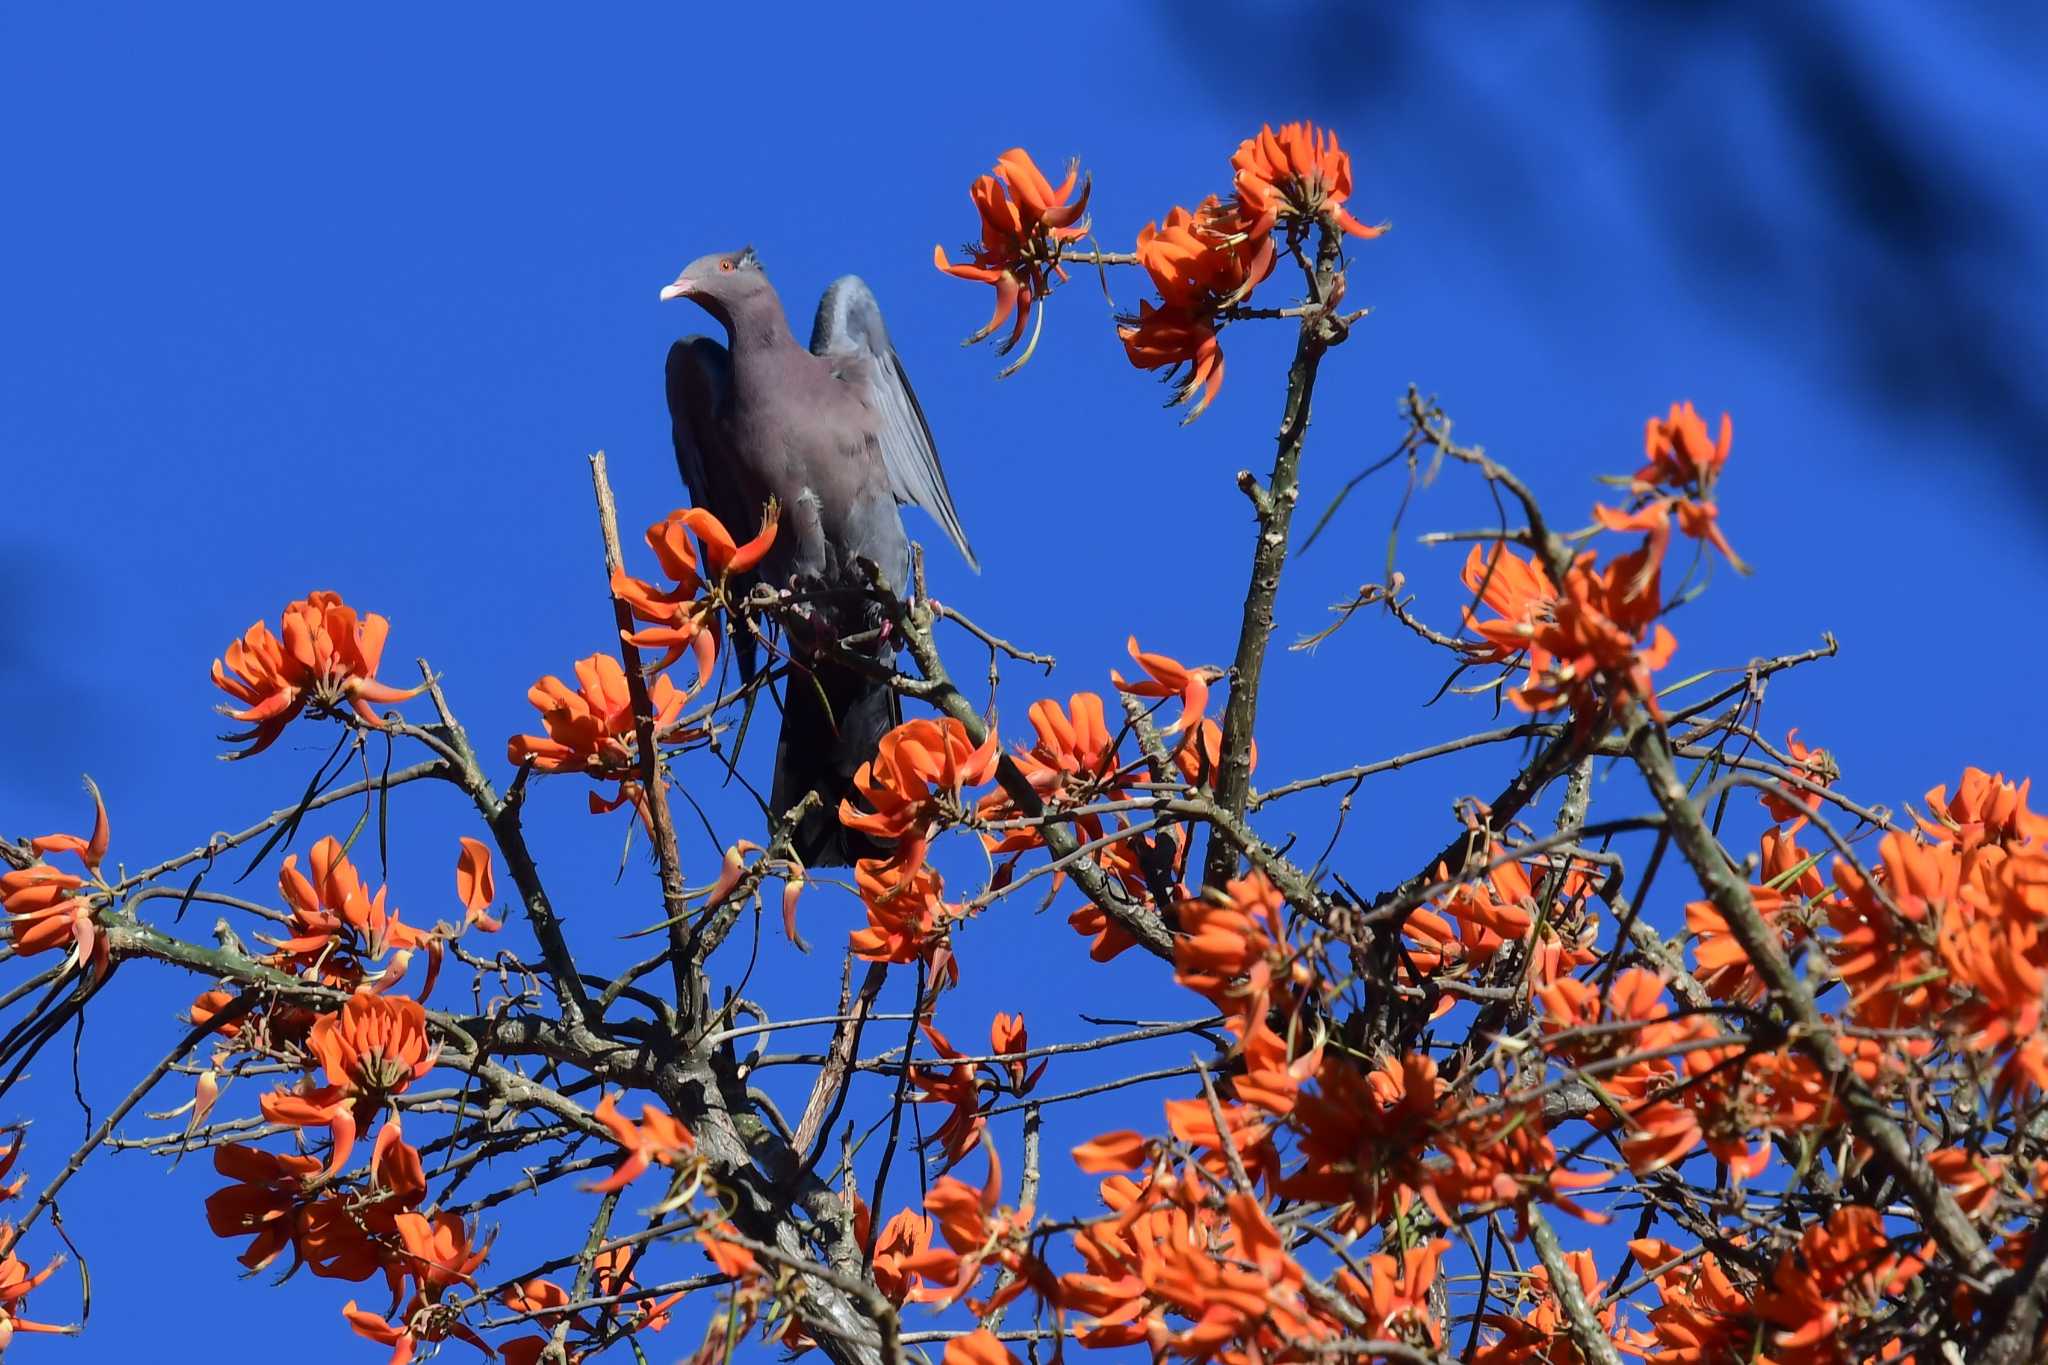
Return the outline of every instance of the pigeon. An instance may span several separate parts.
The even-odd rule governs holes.
[[[868,587],[861,561],[874,565],[890,592],[903,592],[910,548],[898,507],[913,504],[931,514],[973,569],[980,570],[956,511],[926,418],[890,340],[873,293],[852,274],[832,282],[819,303],[808,350],[796,343],[781,304],[752,247],[700,257],[659,293],[662,300],[689,299],[722,324],[728,342],[697,334],[675,342],[667,357],[666,384],[678,467],[694,504],[710,511],[742,542],[757,533],[771,498],[783,516],[773,548],[752,573],[752,582],[805,594],[809,616],[788,631],[789,657],[769,806],[779,818],[813,791],[820,799],[791,832],[794,851],[806,865],[842,866],[889,851],[871,839],[841,826],[837,813],[857,774],[899,718],[895,695],[885,680],[815,656],[816,642],[878,631],[879,641],[868,648],[880,669],[893,668],[894,651],[875,603],[849,595],[834,600],[829,589]],[[743,680],[754,676],[753,639],[734,642]]]

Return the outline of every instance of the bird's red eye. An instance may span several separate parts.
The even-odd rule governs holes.
[[[734,264],[732,260],[728,259],[720,261],[720,267],[722,271],[729,272],[734,268]]]

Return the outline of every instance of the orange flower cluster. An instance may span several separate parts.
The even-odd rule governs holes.
[[[1932,816],[1920,820],[1920,835],[1888,833],[1878,846],[1878,867],[1869,875],[1843,858],[1834,867],[1838,895],[1825,901],[1830,963],[1850,989],[1849,1016],[1868,1028],[1894,1029],[1933,1026],[1944,1033],[1951,1048],[1997,1059],[1999,1094],[2048,1089],[2048,1031],[2042,1018],[2048,997],[2048,822],[2026,808],[2026,787],[1973,768],[1967,771],[1953,798],[1944,785],[1926,793]]]
[[[1160,296],[1160,302],[1141,301],[1137,315],[1120,320],[1119,334],[1131,363],[1139,369],[1168,371],[1168,381],[1184,366],[1168,406],[1194,402],[1183,422],[1197,418],[1215,398],[1224,379],[1224,359],[1218,336],[1222,313],[1245,301],[1274,268],[1274,248],[1269,235],[1252,232],[1252,224],[1212,195],[1193,212],[1175,206],[1162,223],[1148,223],[1138,234],[1136,254]]]
[[[515,1312],[530,1315],[537,1326],[549,1326],[566,1316],[575,1329],[594,1342],[609,1331],[621,1334],[663,1330],[668,1324],[670,1311],[683,1297],[681,1291],[654,1301],[627,1301],[611,1307],[604,1322],[594,1319],[586,1312],[565,1312],[572,1299],[569,1291],[553,1281],[535,1276],[503,1292],[500,1301]],[[635,1249],[621,1246],[602,1250],[591,1259],[590,1295],[595,1298],[629,1296],[637,1286],[632,1271]],[[499,1356],[511,1365],[537,1365],[551,1338],[537,1334],[500,1343]],[[570,1361],[581,1360],[582,1352],[571,1346]]]
[[[396,1218],[418,1207],[428,1192],[418,1151],[402,1141],[394,1144],[373,1174],[354,1182],[323,1181],[321,1160],[311,1155],[271,1152],[238,1143],[216,1147],[213,1162],[216,1172],[235,1182],[216,1191],[204,1202],[208,1225],[217,1237],[253,1239],[237,1260],[252,1272],[269,1267],[288,1246],[293,1252],[295,1265],[303,1264],[317,1276],[359,1282],[383,1271],[396,1296],[402,1251]]]
[[[1657,708],[1651,674],[1669,662],[1677,640],[1657,619],[1663,608],[1657,591],[1657,567],[1647,546],[1612,559],[1604,568],[1596,568],[1597,552],[1588,550],[1575,557],[1560,592],[1548,592],[1548,579],[1534,563],[1524,564],[1497,544],[1490,556],[1475,548],[1464,569],[1463,580],[1501,614],[1478,620],[1468,608],[1467,623],[1485,642],[1467,649],[1482,658],[1526,658],[1529,673],[1523,684],[1506,695],[1518,708],[1531,713],[1566,704],[1583,725],[1623,699],[1633,698]]]
[[[309,1078],[295,1089],[274,1091],[261,1098],[261,1110],[268,1121],[296,1128],[327,1127],[333,1149],[321,1176],[328,1179],[342,1171],[363,1124],[391,1097],[401,1093],[436,1064],[440,1049],[427,1041],[424,1010],[414,999],[376,994],[362,987],[335,1013],[320,1015],[307,1036],[308,1059],[322,1067],[326,1083],[315,1087]],[[372,1174],[401,1138],[395,1113],[378,1134],[371,1165]]]
[[[959,720],[922,718],[900,724],[882,738],[875,757],[856,772],[853,785],[867,811],[845,798],[838,814],[843,826],[893,844],[889,857],[865,859],[856,866],[856,881],[869,917],[868,928],[853,935],[855,953],[871,960],[910,961],[922,958],[951,977],[956,971],[945,943],[946,931],[959,916],[959,908],[942,902],[943,880],[926,862],[931,839],[944,827],[970,821],[976,808],[965,793],[992,780],[1002,752],[994,726],[976,746]]]
[[[981,1111],[983,1084],[999,1095],[1006,1084],[1012,1094],[1027,1094],[1036,1084],[1049,1062],[1027,1072],[1024,1054],[1030,1051],[1024,1017],[1001,1012],[994,1016],[990,1028],[991,1055],[1011,1058],[1000,1063],[971,1063],[929,1021],[919,1026],[944,1066],[912,1065],[906,1078],[917,1091],[920,1103],[945,1104],[950,1112],[926,1140],[926,1145],[939,1148],[945,1158],[945,1168],[949,1169],[984,1141],[986,1121]]]
[[[1067,1305],[1094,1319],[1075,1333],[1084,1346],[1097,1349],[1146,1343],[1155,1357],[1243,1362],[1278,1358],[1285,1346],[1341,1337],[1342,1329],[1307,1299],[1306,1276],[1258,1199],[1241,1191],[1224,1195],[1220,1211],[1202,1197],[1202,1183],[1156,1180],[1143,1189],[1122,1176],[1103,1183],[1103,1196],[1113,1214],[1074,1234],[1086,1270],[1060,1278],[1060,1296]]]
[[[15,1224],[0,1219],[0,1245],[10,1248],[0,1256],[0,1354],[4,1352],[16,1333],[71,1333],[77,1328],[35,1321],[23,1316],[28,1295],[48,1280],[65,1261],[62,1255],[55,1257],[39,1271],[33,1272],[12,1250],[16,1237]],[[25,1141],[18,1126],[14,1130],[14,1140],[0,1157],[0,1180],[5,1178],[20,1156]],[[0,1201],[16,1198],[24,1187],[25,1176],[19,1176],[10,1183],[0,1187]],[[52,838],[68,838],[72,836],[48,836]]]
[[[1642,1175],[1678,1164],[1704,1145],[1737,1182],[1755,1177],[1770,1164],[1770,1143],[1751,1138],[1762,1131],[1792,1134],[1838,1125],[1841,1115],[1823,1075],[1804,1057],[1782,1050],[1746,1055],[1742,1044],[1716,1042],[1720,1033],[1709,1015],[1673,1016],[1663,999],[1665,980],[1650,971],[1631,968],[1604,990],[1574,977],[1557,980],[1539,992],[1552,1054],[1595,1078],[1620,1111],[1623,1153],[1633,1171]],[[1610,1127],[1617,1120],[1605,1111],[1592,1119],[1597,1126]]]
[[[316,715],[340,715],[346,706],[360,722],[376,729],[383,726],[371,705],[396,703],[420,695],[426,684],[409,689],[396,689],[375,679],[390,626],[383,616],[371,612],[360,617],[332,591],[317,591],[285,607],[281,621],[282,641],[259,620],[211,666],[214,684],[243,704],[241,709],[222,707],[223,714],[252,727],[247,731],[223,737],[232,743],[248,742],[248,747],[230,756],[242,759],[268,748],[296,716],[310,707]]]
[[[949,1169],[982,1143],[986,1124],[980,1112],[981,1097],[977,1071],[941,1032],[927,1022],[919,1026],[945,1067],[914,1065],[908,1069],[908,1081],[919,1093],[919,1102],[945,1104],[950,1111],[942,1124],[926,1139],[926,1145],[938,1147],[945,1157],[945,1169]]]
[[[1508,851],[1496,843],[1490,851],[1498,865],[1474,880],[1453,887],[1440,901],[1411,912],[1402,925],[1410,960],[1418,971],[1431,977],[1476,978],[1511,944],[1521,944],[1528,957],[1528,980],[1538,988],[1596,960],[1596,919],[1585,908],[1593,879],[1585,865],[1570,866],[1553,891],[1547,913],[1539,913],[1536,881],[1552,874],[1548,868],[1533,869],[1520,861],[1503,861]],[[1449,868],[1439,865],[1438,879],[1449,880]]]
[[[880,740],[876,756],[855,773],[854,788],[870,809],[863,811],[849,799],[841,801],[840,820],[846,828],[894,843],[888,863],[893,876],[907,878],[925,865],[931,837],[944,826],[966,820],[971,809],[962,796],[965,790],[991,781],[1001,752],[993,726],[977,746],[959,721],[949,718],[919,718],[898,725]]]
[[[1027,712],[1037,739],[1031,746],[1016,745],[1014,760],[1044,807],[1053,812],[1071,810],[1095,801],[1120,799],[1127,776],[1107,724],[1103,699],[1093,692],[1076,692],[1065,709],[1053,698],[1036,701]],[[1023,854],[1046,846],[1042,825],[1024,825],[1000,832],[984,832],[983,841],[990,855],[1007,860],[998,867],[995,885],[1007,885],[1018,861]],[[1023,819],[1024,814],[1005,791],[995,790],[983,797],[976,810],[981,820],[992,824]],[[1074,819],[1074,826],[1090,844],[1104,837],[1105,827],[1100,816],[1082,815]]]
[[[1709,440],[1705,424],[1690,402],[1673,404],[1665,418],[1650,417],[1645,426],[1645,465],[1629,481],[1639,500],[1625,510],[1597,504],[1593,510],[1596,521],[1606,530],[1646,532],[1646,558],[1634,591],[1643,591],[1653,580],[1666,552],[1674,516],[1682,533],[1716,548],[1738,572],[1748,572],[1718,526],[1718,506],[1713,499],[1714,484],[1727,458],[1732,437],[1729,415],[1722,414],[1717,442]]]
[[[403,923],[398,909],[386,905],[387,888],[379,887],[373,895],[337,840],[327,836],[314,845],[310,857],[311,878],[299,871],[297,854],[286,856],[279,870],[279,889],[290,910],[287,938],[263,940],[278,950],[277,966],[327,982],[351,988],[362,981],[394,950],[407,955],[418,948],[431,947],[438,963],[439,938]],[[395,968],[378,974],[378,985],[388,985],[404,974],[406,961],[394,961]]]
[[[1783,795],[1773,792],[1760,793],[1760,800],[1773,821],[1788,826],[1788,832],[1795,832],[1804,826],[1818,809],[1822,800],[1819,795],[1787,783]],[[1840,773],[1833,757],[1827,750],[1808,746],[1800,740],[1796,727],[1788,733],[1785,747],[1794,774],[1818,787],[1830,787]]]
[[[1002,1170],[994,1145],[984,1144],[990,1170],[983,1187],[977,1188],[949,1174],[933,1181],[923,1206],[936,1226],[943,1245],[925,1244],[922,1250],[909,1251],[896,1261],[896,1272],[903,1283],[920,1282],[905,1295],[910,1301],[931,1302],[946,1308],[965,1299],[970,1310],[980,1316],[1031,1291],[1053,1298],[1058,1287],[1048,1268],[1029,1250],[1034,1210],[1028,1205],[1010,1209],[1001,1205]],[[970,1297],[989,1269],[1009,1272],[1010,1282],[982,1301]]]
[[[442,1213],[430,1217],[408,1210],[393,1218],[401,1249],[394,1268],[411,1287],[410,1295],[394,1283],[393,1306],[381,1316],[358,1308],[352,1299],[342,1313],[355,1333],[392,1349],[389,1365],[407,1365],[422,1344],[432,1345],[452,1339],[461,1340],[489,1356],[493,1351],[443,1300],[457,1285],[475,1289],[474,1273],[488,1257],[490,1245],[474,1246],[474,1230],[456,1214]]]
[[[1808,821],[1802,812],[1787,826],[1765,832],[1761,843],[1763,882],[1749,888],[1753,904],[1766,922],[1778,931],[1780,945],[1789,957],[1810,937],[1809,906],[1821,901],[1828,889],[1815,859],[1797,843],[1796,830]],[[1687,929],[1694,937],[1695,975],[1705,989],[1716,998],[1750,1005],[1763,999],[1766,989],[1747,953],[1733,935],[1721,913],[1710,900],[1690,902],[1685,909]]]
[[[1184,422],[1200,416],[1219,391],[1225,372],[1218,328],[1271,272],[1277,256],[1276,229],[1294,249],[1312,227],[1367,240],[1386,230],[1361,224],[1346,207],[1352,191],[1351,162],[1333,133],[1299,121],[1275,130],[1267,124],[1232,155],[1233,195],[1227,201],[1211,194],[1192,211],[1178,205],[1139,232],[1135,256],[1160,296],[1140,303],[1138,314],[1118,320],[1128,358],[1138,369],[1165,370],[1175,389],[1168,406],[1193,403]],[[981,240],[967,249],[972,259],[956,263],[935,247],[935,265],[948,274],[996,287],[996,307],[988,322],[967,341],[978,343],[1014,319],[1011,333],[997,348],[1005,354],[1020,341],[1036,302],[1065,274],[1060,261],[1071,243],[1086,233],[1087,185],[1072,199],[1079,173],[1071,166],[1064,183],[1054,188],[1022,149],[1011,149],[970,190],[981,219]],[[1038,335],[1032,341],[1006,375],[1029,358]]]
[[[323,1170],[319,1158],[228,1143],[214,1150],[214,1169],[234,1182],[216,1191],[204,1202],[209,1228],[220,1238],[252,1238],[238,1260],[252,1272],[268,1267],[289,1247],[294,1254],[293,1270],[302,1264],[318,1276],[360,1283],[381,1274],[392,1298],[381,1316],[348,1301],[342,1312],[352,1331],[391,1349],[394,1365],[410,1361],[420,1346],[457,1338],[490,1355],[490,1349],[443,1301],[457,1285],[474,1288],[473,1274],[489,1251],[474,1244],[474,1230],[456,1215],[419,1213],[428,1189],[418,1150],[397,1138],[379,1141],[379,1154],[360,1181],[335,1181],[336,1163]],[[359,1053],[344,1063],[359,1080],[365,1065],[379,1065]]]
[[[1029,713],[1038,741],[1016,750],[1016,763],[1049,812],[1073,811],[1094,802],[1121,800],[1136,771],[1122,762],[1107,722],[1103,699],[1093,692],[1074,693],[1066,710],[1051,698],[1034,703]],[[1170,756],[1189,781],[1213,784],[1221,747],[1220,727],[1205,719],[1209,686],[1217,674],[1211,668],[1191,668],[1166,655],[1143,650],[1133,635],[1126,648],[1145,675],[1134,682],[1112,669],[1110,679],[1120,693],[1147,699],[1178,699],[1180,713],[1160,731],[1163,737],[1178,737]],[[1091,813],[1071,816],[1072,827],[1088,844],[1099,844],[1092,860],[1142,902],[1152,894],[1143,856],[1160,850],[1137,836],[1119,837],[1128,824],[1121,816],[1102,817]],[[1095,961],[1108,961],[1136,943],[1129,932],[1089,901],[1069,916],[1069,924],[1092,941],[1090,955]],[[993,885],[1007,886],[1020,855],[1045,846],[1043,828],[1035,824],[983,835],[989,853],[1009,860],[998,867]],[[980,803],[979,816],[989,823],[1020,820],[1023,814],[1004,792],[993,792]],[[1172,850],[1166,881],[1177,883],[1188,852],[1183,839]],[[1065,874],[1055,874],[1053,885],[1057,887]]]
[[[1566,1313],[1546,1267],[1535,1266],[1522,1285],[1521,1296],[1534,1302],[1525,1316],[1489,1315],[1485,1322],[1501,1334],[1469,1356],[1473,1365],[1525,1365],[1529,1362],[1576,1362],[1584,1358],[1576,1342]],[[1598,1322],[1604,1334],[1620,1352],[1640,1356],[1649,1339],[1620,1325],[1621,1304],[1616,1301],[1598,1312]],[[1605,1287],[1590,1251],[1571,1251],[1563,1258],[1588,1304],[1600,1304]]]
[[[1481,619],[1469,605],[1462,610],[1465,627],[1481,637],[1477,642],[1464,642],[1465,652],[1478,661],[1506,662],[1521,656],[1532,633],[1551,618],[1559,594],[1533,553],[1525,560],[1500,541],[1485,548],[1476,545],[1469,551],[1460,579],[1477,600],[1495,612],[1495,619]]]
[[[1291,235],[1298,235],[1312,223],[1321,223],[1349,235],[1369,240],[1386,232],[1386,225],[1366,226],[1357,221],[1345,207],[1352,189],[1351,165],[1334,132],[1304,122],[1286,123],[1277,131],[1265,124],[1257,135],[1244,140],[1232,158],[1237,203],[1255,235],[1264,235],[1284,219]]]
[[[1079,175],[1078,163],[1070,165],[1064,181],[1055,189],[1023,148],[1013,148],[999,157],[993,173],[978,178],[969,190],[981,221],[981,239],[966,249],[972,260],[961,263],[950,262],[943,246],[934,247],[934,264],[945,274],[996,287],[995,308],[988,322],[967,341],[971,344],[985,339],[1014,317],[1012,333],[996,349],[1006,355],[1018,342],[1035,306],[1051,289],[1054,279],[1065,281],[1059,258],[1067,245],[1086,235],[1088,227],[1083,219],[1091,186],[1082,181],[1078,198],[1073,197]],[[1030,356],[1029,346],[1017,364]]]
[[[544,735],[517,734],[508,743],[508,760],[544,773],[579,772],[599,781],[617,781],[617,793],[609,802],[590,792],[589,804],[592,814],[611,812],[630,801],[640,808],[639,761],[635,719],[628,682],[619,661],[610,654],[596,654],[576,662],[574,669],[578,685],[573,691],[556,675],[545,676],[528,691],[529,702],[540,712]],[[663,674],[649,682],[649,699],[657,736],[674,724],[688,698]]]
[[[275,950],[257,959],[265,965],[330,989],[367,994],[389,993],[406,977],[415,954],[424,951],[426,967],[418,998],[432,995],[448,944],[471,928],[496,933],[501,923],[487,912],[495,899],[494,864],[489,849],[473,838],[460,839],[455,881],[464,916],[458,925],[442,921],[429,931],[405,923],[381,886],[372,892],[337,840],[323,838],[310,852],[310,874],[300,871],[298,855],[287,856],[279,871],[279,889],[288,908],[285,937],[261,939]],[[302,1005],[271,999],[237,1016],[214,1023],[223,1045],[215,1066],[237,1049],[262,1052],[304,1050],[323,1016]],[[214,989],[197,996],[188,1014],[194,1025],[212,1022],[239,999],[230,990]],[[203,1075],[193,1123],[198,1123],[216,1095]]]
[[[1351,167],[1334,134],[1305,123],[1292,123],[1275,132],[1269,125],[1242,143],[1232,158],[1235,196],[1227,202],[1212,195],[1192,211],[1175,206],[1162,222],[1148,223],[1138,236],[1136,255],[1160,296],[1159,303],[1141,302],[1138,314],[1121,320],[1119,334],[1134,367],[1173,373],[1185,367],[1168,405],[1193,402],[1185,421],[1193,420],[1214,400],[1224,378],[1224,360],[1218,337],[1219,325],[1270,275],[1277,257],[1273,231],[1283,226],[1290,244],[1299,240],[1311,224],[1362,238],[1377,237],[1385,228],[1360,225],[1345,206],[1351,192]]]
[[[608,1093],[602,1096],[592,1115],[611,1132],[627,1156],[609,1177],[586,1187],[597,1193],[622,1189],[656,1164],[675,1168],[692,1164],[696,1153],[696,1138],[682,1122],[652,1105],[643,1105],[639,1124],[628,1119],[617,1109],[617,1096]]]
[[[1886,1234],[1882,1215],[1875,1209],[1850,1204],[1833,1212],[1825,1222],[1806,1228],[1796,1246],[1777,1260],[1769,1284],[1744,1293],[1710,1252],[1688,1255],[1654,1237],[1629,1243],[1638,1262],[1655,1272],[1661,1304],[1647,1313],[1652,1332],[1636,1354],[1677,1365],[1705,1365],[1727,1359],[1747,1359],[1764,1342],[1775,1365],[1844,1365],[1870,1358],[1856,1338],[1859,1330],[1884,1312],[1886,1299],[1903,1293],[1919,1276],[1925,1255],[1902,1254]]]
[[[1282,894],[1256,870],[1228,884],[1224,894],[1185,900],[1177,910],[1176,979],[1220,1009],[1241,1053],[1225,1094],[1166,1102],[1166,1141],[1127,1131],[1104,1134],[1073,1149],[1081,1168],[1098,1174],[1145,1170],[1144,1179],[1110,1173],[1101,1190],[1111,1213],[1075,1234],[1086,1271],[1061,1279],[1059,1303],[1092,1319],[1075,1332],[1089,1346],[1148,1344],[1156,1355],[1247,1362],[1286,1358],[1285,1347],[1352,1335],[1361,1314],[1392,1338],[1434,1347],[1442,1338],[1426,1297],[1443,1242],[1371,1259],[1366,1275],[1344,1272],[1335,1283],[1351,1304],[1348,1318],[1304,1295],[1305,1277],[1272,1227],[1257,1191],[1331,1209],[1330,1231],[1358,1236],[1420,1203],[1447,1227],[1459,1215],[1550,1202],[1585,1217],[1568,1195],[1605,1178],[1562,1170],[1536,1100],[1463,1096],[1439,1078],[1435,1062],[1418,1053],[1368,1073],[1281,1021],[1306,1019],[1317,972],[1288,941]]]
[[[95,806],[94,829],[89,837],[60,832],[31,839],[31,850],[45,858],[58,853],[77,858],[87,875],[83,877],[40,863],[0,874],[0,906],[7,913],[6,933],[16,955],[26,957],[68,944],[70,951],[64,967],[68,972],[89,963],[93,974],[104,974],[109,956],[94,913],[106,904],[110,891],[99,870],[110,844],[110,827],[105,806],[96,786],[86,781]]]
[[[773,546],[779,529],[779,506],[771,499],[766,505],[760,531],[744,545],[737,544],[728,529],[709,511],[699,508],[679,509],[647,530],[645,538],[672,585],[664,589],[615,568],[611,582],[613,594],[647,627],[622,637],[636,646],[665,651],[651,671],[665,670],[687,651],[694,653],[699,675],[683,696],[693,696],[708,684],[716,661],[718,639],[716,610],[723,599],[725,579],[752,571]],[[716,591],[708,596],[699,596],[706,585],[697,551],[691,545],[692,532],[702,547],[702,564],[709,567]]]

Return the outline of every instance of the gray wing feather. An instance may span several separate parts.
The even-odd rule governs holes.
[[[880,452],[896,501],[921,507],[940,524],[973,570],[980,570],[954,506],[926,418],[886,332],[879,307],[871,291],[859,277],[848,275],[836,280],[821,297],[809,349],[822,358],[849,362],[841,367],[842,378],[865,385],[869,403],[877,416]]]

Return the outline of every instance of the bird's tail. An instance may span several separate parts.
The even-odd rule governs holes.
[[[896,696],[886,682],[822,661],[809,668],[793,667],[787,681],[771,793],[772,808],[779,814],[786,812],[810,792],[817,792],[820,804],[801,819],[792,835],[795,852],[807,866],[848,866],[860,859],[888,855],[889,849],[861,832],[844,829],[839,820],[840,801],[852,792],[854,775],[876,753],[880,740],[897,722]]]

